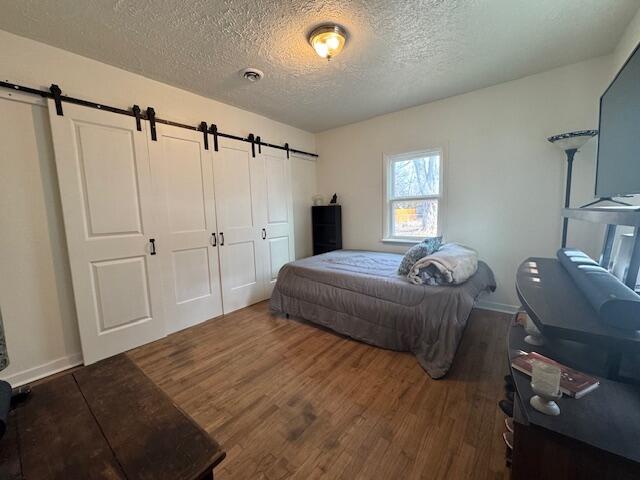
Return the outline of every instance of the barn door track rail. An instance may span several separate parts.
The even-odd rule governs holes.
[[[34,95],[54,100],[57,115],[64,116],[63,103],[69,103],[132,117],[136,120],[136,129],[141,132],[141,120],[149,121],[152,140],[157,141],[156,123],[163,124],[195,131],[210,133],[213,137],[213,150],[218,151],[218,141],[219,137],[250,143],[252,148],[252,154],[255,158],[255,148],[257,144],[259,154],[263,146],[286,151],[288,159],[291,153],[318,158],[318,154],[290,148],[288,142],[283,145],[278,145],[262,141],[261,137],[251,133],[245,137],[220,132],[216,124],[212,124],[208,127],[205,121],[196,126],[181,123],[156,117],[156,113],[154,107],[148,107],[143,112],[138,105],[133,105],[131,109],[125,109],[97,103],[73,97],[62,95],[62,90],[58,85],[52,84],[49,91],[37,89],[0,80],[0,87],[11,90]],[[209,149],[208,139],[205,133],[205,148]]]

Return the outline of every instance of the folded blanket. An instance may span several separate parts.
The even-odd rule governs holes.
[[[415,284],[434,285],[457,284],[463,283],[467,280],[477,271],[478,265],[478,256],[476,251],[458,244],[452,243],[447,243],[441,247],[438,251],[419,260],[413,266],[408,275],[408,279]]]

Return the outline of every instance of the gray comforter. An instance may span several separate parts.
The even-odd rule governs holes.
[[[432,378],[439,378],[446,374],[451,365],[475,299],[483,291],[495,290],[496,286],[492,270],[483,262],[479,262],[477,272],[464,284],[453,286],[433,286],[413,285],[407,279],[396,274],[402,255],[379,252],[340,250],[289,263],[281,269],[271,299],[271,307],[274,312],[286,313],[329,328],[337,332],[370,344],[398,351],[411,351]]]

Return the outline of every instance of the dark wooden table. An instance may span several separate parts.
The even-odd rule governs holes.
[[[587,356],[598,356],[602,351],[606,355],[599,371],[593,373],[615,380],[625,377],[640,384],[640,370],[637,366],[636,355],[640,355],[640,331],[633,331],[611,327],[601,321],[590,303],[558,260],[554,258],[544,258],[532,257],[525,260],[519,267],[516,274],[516,290],[524,308],[545,338],[574,341],[591,347]],[[623,364],[627,371],[621,371],[621,362],[624,356],[626,360]],[[578,370],[585,370],[581,365]]]
[[[175,405],[124,353],[33,387],[30,398],[11,413],[11,423],[7,433],[0,443],[0,479],[113,479],[196,480],[213,478],[213,468],[224,459],[225,454],[216,441]]]
[[[544,415],[531,407],[529,401],[534,394],[529,376],[511,368],[516,390],[514,398],[514,447],[512,461],[512,480],[578,480],[588,478],[603,480],[638,480],[640,474],[640,386],[621,383],[602,378],[600,387],[579,399],[564,396],[557,401],[561,414],[556,417]],[[535,351],[574,368],[579,367],[561,350],[557,350],[559,343],[533,347],[523,341],[526,334],[521,326],[511,326],[508,337],[509,359],[513,358],[521,351]]]
[[[564,396],[557,401],[561,414],[555,417],[542,414],[531,407],[529,401],[533,394],[530,377],[511,368],[515,385],[514,408],[514,444],[512,460],[512,479],[577,480],[587,478],[606,480],[638,480],[640,474],[640,384],[617,381],[617,367],[612,376],[611,359],[617,353],[625,353],[631,357],[640,349],[640,333],[616,329],[600,322],[596,313],[568,274],[556,259],[544,258],[529,258],[519,266],[516,278],[516,289],[523,306],[545,338],[543,346],[532,346],[523,341],[527,334],[521,326],[511,326],[508,337],[509,363],[521,351],[534,351],[580,371],[599,377],[600,387],[578,399]]]

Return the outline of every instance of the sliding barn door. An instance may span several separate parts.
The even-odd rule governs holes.
[[[265,296],[264,273],[264,253],[265,243],[262,238],[261,201],[264,196],[263,180],[264,176],[264,165],[259,157],[252,157],[250,144],[222,138],[219,142],[219,151],[214,153],[214,174],[219,247],[224,312],[227,313],[263,300]]]
[[[270,296],[277,279],[280,268],[285,264],[295,259],[293,229],[293,220],[292,191],[290,181],[290,163],[284,151],[267,147],[262,147],[261,158],[264,164],[265,197],[263,211],[266,234],[264,234],[266,246],[265,251],[266,295]]]
[[[151,171],[160,227],[157,247],[161,255],[163,275],[162,279],[167,329],[172,332],[197,324],[222,314],[222,309],[216,228],[216,220],[211,150],[205,150],[202,133],[181,128],[157,124],[157,141],[147,140],[151,157]]]
[[[53,102],[49,101],[50,120],[58,174],[84,362],[88,364],[165,336],[165,329],[161,297],[160,266],[158,256],[153,254],[152,239],[156,240],[157,231],[153,216],[149,160],[145,131],[137,131],[134,118],[65,103],[63,116],[58,116]]]

